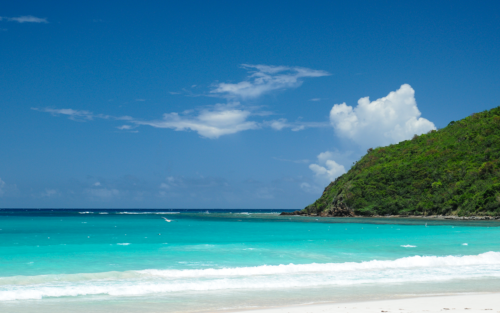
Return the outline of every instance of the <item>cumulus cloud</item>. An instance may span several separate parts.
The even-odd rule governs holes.
[[[233,134],[242,131],[260,128],[259,123],[247,120],[252,114],[252,112],[239,106],[238,103],[225,105],[221,103],[210,108],[205,108],[194,114],[190,112],[185,112],[181,114],[177,113],[168,113],[164,114],[163,119],[155,121],[144,121],[134,120],[132,122],[138,125],[148,125],[157,128],[169,128],[178,131],[184,131],[189,130],[197,132],[200,136],[213,139],[224,135]]]
[[[48,23],[47,19],[45,18],[39,18],[34,16],[28,15],[27,16],[11,17],[0,17],[0,21],[3,20],[21,23]]]
[[[421,112],[418,110],[416,101],[414,96],[415,92],[410,85],[404,84],[398,90],[391,92],[385,97],[370,102],[369,97],[359,98],[358,106],[354,108],[343,103],[334,105],[330,112],[330,121],[335,130],[336,134],[340,137],[350,139],[364,147],[375,147],[399,142],[410,138],[416,134],[420,135],[436,128],[434,124],[428,120],[421,117]]]
[[[310,164],[309,168],[314,172],[317,182],[321,184],[327,184],[334,180],[338,177],[346,172],[345,167],[339,164],[333,159],[334,155],[330,150],[325,152],[321,153],[317,156],[318,164]]]
[[[272,91],[299,87],[303,82],[303,78],[312,77],[318,77],[330,75],[327,71],[316,70],[300,67],[257,65],[243,64],[242,67],[246,69],[251,73],[245,81],[234,83],[216,83],[210,93],[215,95],[219,95],[231,98],[238,98],[245,99],[256,98],[264,94]]]

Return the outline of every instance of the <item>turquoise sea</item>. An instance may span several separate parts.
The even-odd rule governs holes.
[[[428,219],[351,218],[324,218],[279,216],[276,210],[5,210],[0,210],[0,312],[193,312],[223,310],[238,310],[282,305],[346,301],[441,294],[500,291],[500,221],[447,221]]]

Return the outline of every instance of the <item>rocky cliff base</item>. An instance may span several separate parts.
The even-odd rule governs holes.
[[[294,215],[311,216],[332,217],[354,217],[356,216],[353,211],[348,208],[348,207],[344,205],[342,206],[333,207],[327,210],[320,212],[319,214],[315,213],[310,213],[305,210],[301,211],[287,212],[283,212],[279,215]]]

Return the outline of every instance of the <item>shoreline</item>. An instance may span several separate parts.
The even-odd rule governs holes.
[[[480,312],[485,313],[489,311],[496,313],[500,312],[500,292],[492,292],[490,293],[475,293],[427,296],[419,296],[407,298],[346,302],[337,302],[317,304],[308,304],[259,309],[237,310],[233,310],[229,312],[236,313],[301,313],[305,312],[310,313],[338,312],[345,313],[357,312],[362,313],[385,312],[390,313],[397,312],[401,313],[408,312],[441,312],[445,311],[462,312]]]
[[[445,215],[430,215],[426,216],[416,215],[387,215],[381,216],[383,215],[365,216],[335,216],[329,215],[307,214],[301,214],[294,212],[284,212],[280,213],[280,216],[290,216],[313,217],[324,217],[347,218],[394,218],[417,219],[427,219],[450,220],[458,220],[456,221],[465,220],[488,220],[492,221],[496,220],[500,220],[500,216],[465,216],[459,217],[461,216]]]

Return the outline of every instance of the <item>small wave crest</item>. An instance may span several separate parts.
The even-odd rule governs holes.
[[[478,255],[456,256],[446,256],[442,257],[434,256],[415,256],[402,258],[394,260],[375,260],[363,262],[329,263],[320,264],[316,263],[308,264],[267,265],[252,267],[225,268],[217,269],[212,268],[208,269],[170,270],[160,270],[154,269],[137,271],[146,275],[166,277],[182,277],[239,276],[284,274],[338,272],[368,270],[399,269],[430,267],[438,267],[461,266],[480,265],[493,264],[500,265],[500,252],[488,252]]]

